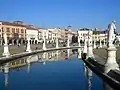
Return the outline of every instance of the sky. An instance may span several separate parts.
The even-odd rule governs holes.
[[[29,24],[32,24],[41,27],[49,28],[60,27],[65,28],[69,25],[73,26],[72,27],[72,29],[76,30],[76,28],[98,28],[102,30],[106,28],[107,28],[108,24],[111,23],[112,20],[116,20],[117,27],[117,31],[120,31],[120,0],[0,0],[0,21],[14,21],[19,20]]]

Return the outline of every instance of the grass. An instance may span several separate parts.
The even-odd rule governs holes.
[[[24,49],[22,48],[11,48],[13,49],[9,49],[10,54],[15,54],[24,52]],[[2,55],[3,51],[4,50],[0,50],[0,55]]]
[[[93,52],[96,56],[97,55],[102,58],[106,60],[107,60],[107,50],[104,48],[100,49],[94,49]],[[120,65],[120,47],[118,48],[117,49],[116,56],[116,60],[119,65]]]

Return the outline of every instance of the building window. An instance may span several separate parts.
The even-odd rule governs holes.
[[[17,33],[19,33],[19,29],[17,27],[16,32]]]
[[[10,32],[10,28],[6,28],[6,32]]]
[[[21,29],[21,33],[24,33],[24,31],[25,30]]]
[[[12,28],[12,33],[15,33],[15,28]]]

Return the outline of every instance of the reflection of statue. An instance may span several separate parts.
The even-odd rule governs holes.
[[[8,85],[8,74],[4,74],[5,80],[4,78],[5,83],[5,87],[9,86]]]
[[[6,63],[4,66],[4,72],[5,80],[4,78],[5,86],[6,88],[8,85],[8,79],[9,67],[9,63]]]
[[[119,67],[116,61],[116,50],[117,52],[116,46],[115,48],[113,41],[114,43],[115,37],[116,39],[115,32],[116,28],[115,21],[113,21],[111,22],[113,23],[109,24],[108,29],[109,30],[108,35],[108,42],[107,55],[107,60],[105,64],[105,73],[107,73],[112,69],[118,69],[119,71]]]
[[[116,37],[115,33],[116,29],[116,24],[115,23],[117,22],[113,21],[112,22],[112,23],[108,25],[108,47],[114,47],[114,43],[113,43]]]
[[[81,59],[81,55],[82,51],[81,53],[81,48],[79,48],[78,51],[78,59]]]
[[[27,71],[29,74],[30,70],[30,66],[31,60],[30,60],[32,56],[28,56],[27,60],[26,58],[27,66]]]
[[[88,90],[91,90],[92,84],[92,71],[87,67],[86,66],[87,71],[87,75],[88,83]]]

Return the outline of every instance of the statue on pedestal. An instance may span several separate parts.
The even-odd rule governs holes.
[[[116,38],[116,32],[115,34],[116,30],[116,21],[114,19],[111,24],[108,25],[108,45],[106,46],[110,47],[114,47],[116,45],[113,45],[117,42],[115,41],[119,39]]]

